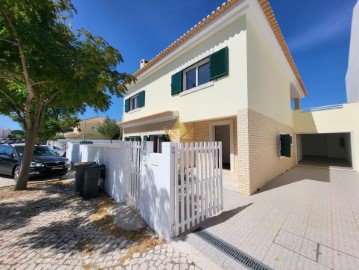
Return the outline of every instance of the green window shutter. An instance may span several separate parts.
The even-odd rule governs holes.
[[[223,76],[228,75],[228,47],[225,47],[219,51],[214,53],[210,56],[210,80],[214,80]]]
[[[183,86],[182,87],[183,78],[182,71],[181,71],[177,73],[173,75],[172,74],[171,83],[171,95],[174,95],[179,93],[182,92],[183,88],[182,90]]]
[[[138,101],[138,107],[144,107],[145,105],[145,92],[144,90],[142,91],[138,94],[138,98],[137,103]]]
[[[129,141],[130,139],[127,137],[124,138],[125,141]]]
[[[135,136],[135,141],[139,141],[140,142],[141,141],[141,137],[139,136]]]
[[[162,142],[170,142],[170,137],[169,139],[168,135],[162,135],[161,137],[160,135]]]
[[[149,141],[150,140],[149,136],[144,136],[143,140],[145,141]]]
[[[280,135],[281,152],[281,156],[290,157],[291,157],[291,147],[292,139],[291,135],[287,134],[283,134],[285,135]]]
[[[125,112],[131,111],[130,110],[130,99],[128,98],[129,99],[125,99]]]

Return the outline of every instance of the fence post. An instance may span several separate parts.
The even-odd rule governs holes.
[[[171,150],[170,157],[170,215],[169,220],[171,225],[170,232],[171,238],[175,236],[176,236],[176,218],[178,211],[178,202],[177,197],[175,192],[176,184],[177,182],[178,184],[178,148],[176,143],[171,143],[170,146],[170,152]]]

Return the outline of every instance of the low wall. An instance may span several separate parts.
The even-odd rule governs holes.
[[[128,184],[130,177],[130,170],[129,155],[131,146],[130,142],[124,142],[114,145],[104,144],[82,145],[70,143],[68,144],[67,157],[74,163],[81,161],[81,162],[92,161],[106,165],[106,169],[105,192],[118,202],[124,202],[127,200],[128,188]]]
[[[140,204],[140,210],[143,217],[147,224],[165,239],[169,239],[174,236],[174,232],[171,227],[174,225],[174,215],[175,211],[174,200],[174,166],[175,162],[174,143],[162,143],[162,153],[153,153],[153,142],[146,142],[144,145],[145,150],[142,157],[141,167],[141,181]]]
[[[174,223],[174,165],[175,152],[170,148],[174,148],[174,143],[162,143],[162,153],[153,153],[153,142],[146,142],[142,144],[144,149],[141,161],[141,176],[139,202],[138,206],[142,216],[146,223],[160,235],[165,239],[169,239],[174,236],[174,232],[171,228]],[[79,162],[94,161],[100,164],[106,164],[106,169],[105,192],[118,202],[126,202],[129,196],[131,177],[131,142],[120,142],[122,143],[113,145],[105,144],[81,145],[77,143],[68,143],[67,157],[74,163]]]

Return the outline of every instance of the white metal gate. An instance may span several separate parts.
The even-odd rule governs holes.
[[[221,142],[206,142],[202,143],[183,143],[176,145],[177,158],[175,158],[175,236],[193,227],[207,218],[217,214],[223,210],[223,186],[222,163],[222,146]]]
[[[139,207],[140,195],[141,183],[140,178],[141,180],[141,169],[142,151],[142,147],[141,142],[135,141],[136,142],[131,142],[130,161],[130,167],[131,177],[129,185],[129,204],[133,205],[134,206]]]

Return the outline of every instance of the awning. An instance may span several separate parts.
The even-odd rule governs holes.
[[[156,123],[175,120],[178,118],[178,111],[165,111],[167,112],[163,112],[144,117],[119,123],[120,126],[124,128],[141,126]]]

